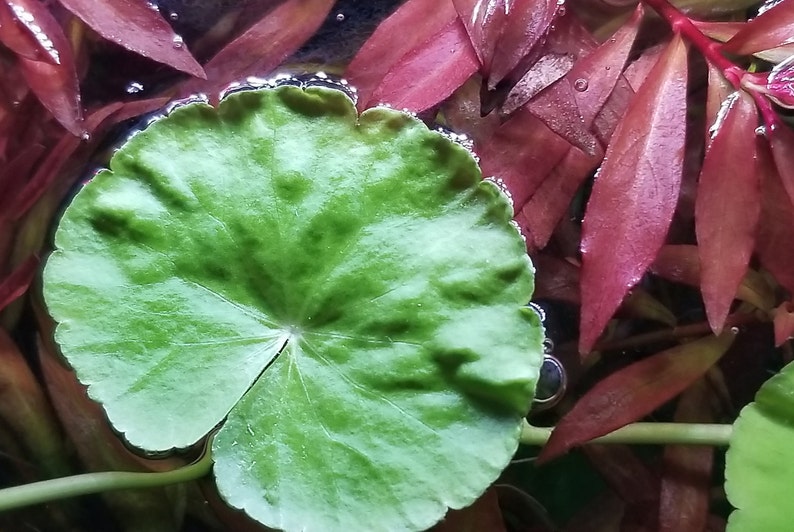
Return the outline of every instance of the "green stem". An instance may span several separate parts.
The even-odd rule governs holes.
[[[615,431],[590,441],[587,443],[608,444],[693,445],[702,445],[724,447],[729,445],[733,427],[729,424],[662,423],[651,422],[630,424]],[[520,443],[527,445],[541,446],[545,444],[551,434],[552,428],[532,426],[525,422],[521,432]]]
[[[24,485],[0,489],[0,512],[71,497],[114,490],[152,488],[195,480],[203,477],[210,472],[213,462],[209,445],[202,457],[192,464],[168,472],[101,472],[84,474],[42,481]]]

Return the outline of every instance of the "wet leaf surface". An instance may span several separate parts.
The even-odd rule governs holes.
[[[516,449],[522,419],[530,404],[541,359],[541,329],[536,314],[524,307],[532,292],[532,270],[505,197],[481,176],[470,153],[405,114],[379,107],[357,116],[351,101],[339,90],[284,87],[273,90],[239,92],[224,99],[217,110],[203,104],[184,105],[133,138],[112,157],[109,170],[101,173],[79,192],[60,223],[43,279],[47,305],[58,323],[55,337],[92,397],[102,403],[111,422],[132,444],[155,452],[191,445],[224,421],[212,445],[217,485],[228,503],[267,525],[284,529],[427,528],[442,517],[446,509],[470,505],[506,466]],[[201,170],[187,161],[202,157]]]
[[[613,136],[595,182],[584,220],[581,249],[583,254],[581,335],[579,344],[580,352],[585,353],[590,349],[627,292],[640,278],[652,261],[664,241],[678,197],[684,148],[685,107],[680,104],[686,93],[686,51],[682,40],[675,38],[649,75]],[[615,217],[614,212],[621,212],[621,217]]]

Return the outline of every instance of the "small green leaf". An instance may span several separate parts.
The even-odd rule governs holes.
[[[134,445],[154,452],[193,444],[223,421],[212,446],[218,487],[228,502],[269,526],[293,530],[424,529],[440,519],[448,507],[460,508],[473,502],[505,467],[518,445],[521,418],[529,408],[542,356],[542,330],[535,313],[523,308],[533,289],[533,271],[518,232],[511,226],[509,201],[490,183],[483,181],[472,155],[409,115],[382,107],[357,115],[351,101],[340,91],[324,88],[282,88],[232,94],[215,109],[202,103],[183,106],[135,136],[113,156],[109,167],[81,190],[62,218],[44,276],[45,300],[58,323],[56,338],[92,397],[102,403],[112,424]]]
[[[736,509],[729,518],[727,530],[736,532],[789,530],[794,519],[794,508],[791,504],[789,490],[794,480],[794,417],[794,364],[789,364],[779,373],[766,382],[757,393],[755,401],[744,408],[735,423],[729,449],[726,455],[726,492],[731,503]]]

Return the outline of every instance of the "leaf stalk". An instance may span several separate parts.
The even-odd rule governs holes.
[[[728,424],[670,423],[652,422],[641,422],[628,425],[588,442],[588,444],[631,444],[654,445],[696,445],[725,447],[729,445],[734,425]],[[537,427],[524,422],[519,442],[525,445],[540,446],[545,445],[554,427]]]

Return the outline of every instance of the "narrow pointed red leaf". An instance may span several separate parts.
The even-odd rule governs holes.
[[[129,50],[197,77],[205,78],[204,71],[175,32],[159,12],[153,9],[144,0],[58,0],[64,7],[73,13],[101,36]]]
[[[783,124],[776,124],[767,128],[767,134],[771,151],[778,174],[790,200],[794,203],[794,130]]]
[[[574,65],[574,58],[568,54],[549,52],[539,58],[509,92],[500,110],[500,114],[509,115],[528,102],[542,91],[565,76]]]
[[[39,263],[38,257],[32,256],[15,268],[13,272],[0,282],[0,310],[2,310],[15,300],[26,292],[37,271]]]
[[[761,214],[759,222],[759,230],[756,241],[756,249],[761,265],[767,270],[772,273],[778,283],[791,293],[794,293],[794,245],[794,206],[782,183],[781,178],[770,154],[767,149],[759,149],[759,172],[762,177],[762,191]]]
[[[648,415],[661,405],[678,395],[714,365],[730,346],[735,336],[729,331],[717,337],[711,336],[666,350],[634,363],[601,380],[581,398],[556,426],[538,459],[542,463],[566,453],[571,448],[608,433]]]
[[[485,78],[489,76],[497,43],[503,31],[506,22],[515,0],[452,0],[454,5],[470,39],[481,65],[481,72]]]
[[[693,20],[694,25],[706,36],[719,41],[724,42],[728,41],[740,30],[745,27],[747,23],[743,21],[730,21],[726,22],[704,21],[697,21]],[[758,51],[752,54],[768,62],[776,64],[784,61],[794,55],[794,41],[792,44],[788,44],[765,50]]]
[[[80,136],[84,134],[83,114],[79,89],[79,84],[72,57],[67,47],[61,50],[60,57],[60,64],[56,65],[27,59],[23,57],[19,58],[18,66],[29,87],[43,105],[67,131],[76,136]]]
[[[397,108],[415,112],[420,112],[434,105],[451,94],[476,72],[477,64],[470,46],[463,38],[463,29],[459,20],[453,20],[435,36],[430,46],[424,46],[413,50],[401,58],[400,62],[384,76],[382,82],[372,94],[370,103],[387,103]]]
[[[35,0],[5,0],[0,3],[0,42],[22,57],[36,61],[41,61],[55,65],[60,64],[60,49],[66,46],[65,39],[61,39],[63,32],[57,21],[42,2]]]
[[[663,460],[663,473],[660,497],[659,532],[700,532],[705,531],[709,513],[710,491],[714,449],[709,446],[692,446],[670,445],[665,448]],[[674,421],[684,423],[706,423],[715,421],[710,407],[711,397],[709,388],[702,379],[683,394],[677,406]]]
[[[677,202],[682,173],[686,122],[687,59],[686,48],[680,37],[675,36],[639,90],[613,136],[595,182],[584,220],[581,250],[583,255],[580,352],[587,353],[630,288],[637,283],[663,244]]]
[[[794,336],[794,303],[787,301],[778,306],[773,312],[773,319],[775,343],[777,348]]]
[[[353,59],[346,70],[345,77],[358,91],[358,108],[362,110],[380,103],[387,103],[396,107],[419,111],[429,108],[448,96],[465,82],[479,68],[479,61],[451,0],[409,0],[382,22]],[[408,33],[404,28],[412,28]]]
[[[597,141],[591,130],[596,116],[605,103],[615,86],[631,49],[643,14],[642,6],[638,6],[633,15],[614,35],[594,51],[575,63],[569,73],[561,80],[545,90],[528,104],[530,111],[566,140],[589,155],[595,155]]]
[[[771,49],[779,46],[791,44],[794,40],[792,33],[792,27],[794,27],[794,4],[790,1],[781,1],[749,22],[730,39],[723,47],[726,52],[737,54],[751,54],[759,51]]]
[[[334,4],[334,0],[287,0],[273,9],[241,35],[218,52],[204,67],[207,80],[191,80],[183,86],[181,92],[183,96],[201,92],[209,94],[211,98],[215,98],[218,92],[233,82],[241,80],[249,76],[265,76],[269,74],[313,35],[325,19]]]
[[[746,272],[753,249],[760,208],[760,184],[756,166],[756,142],[757,110],[751,97],[742,91],[734,94],[727,100],[711,143],[706,153],[699,179],[695,209],[696,229],[701,269],[701,290],[709,323],[716,335],[721,331],[740,283]]]
[[[561,4],[554,0],[511,0],[511,7],[498,40],[495,44],[488,80],[489,88],[493,88],[511,72],[525,56],[544,39],[549,32],[553,22],[558,14]]]

